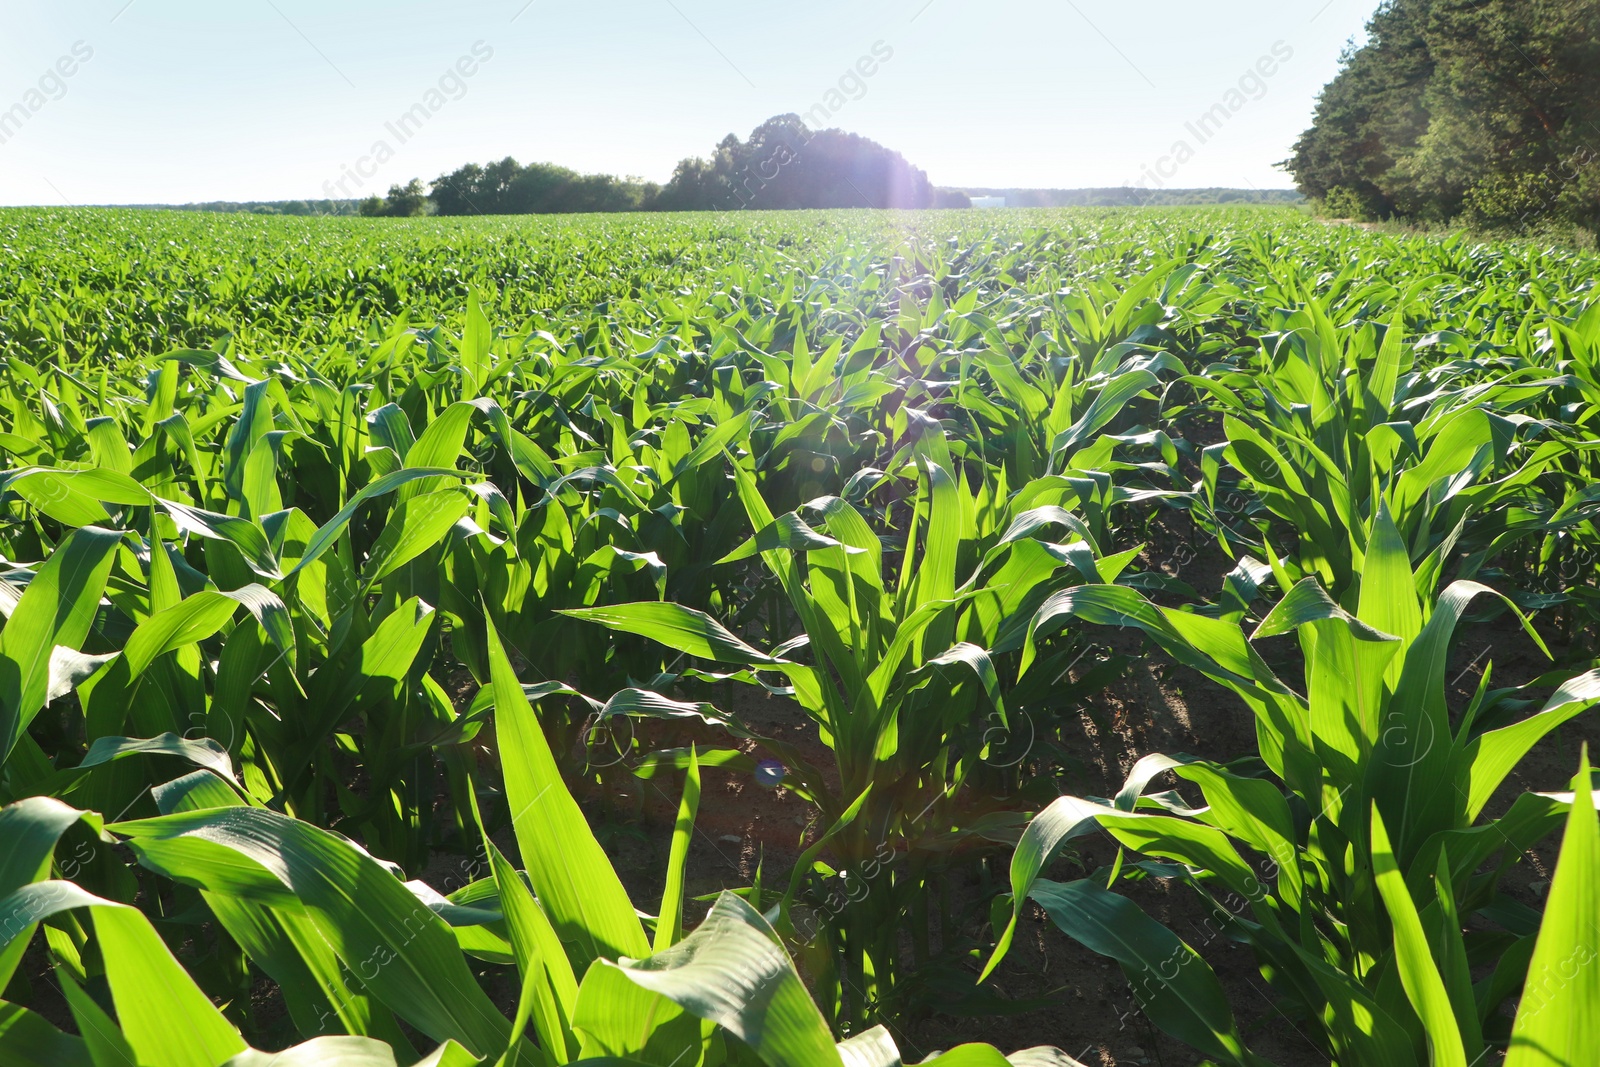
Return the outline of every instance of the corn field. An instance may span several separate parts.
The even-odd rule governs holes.
[[[1583,715],[1600,697],[1600,258],[1564,250],[1370,234],[1272,210],[842,213],[386,221],[27,209],[0,211],[0,989],[0,1063],[22,1067],[362,1067],[571,1064],[1018,1067],[1129,1063],[1374,1067],[1600,1063],[1600,839]],[[1182,736],[1126,681],[1154,670],[1196,711]],[[1084,975],[1129,1001],[1124,1017],[1085,1021],[1062,1007]],[[745,859],[712,871],[705,859],[746,812],[767,830],[730,835]]]

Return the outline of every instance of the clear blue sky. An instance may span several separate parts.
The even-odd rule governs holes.
[[[680,157],[707,154],[727,132],[743,136],[770,115],[833,103],[828,123],[872,137],[904,153],[939,185],[1076,187],[1138,184],[1147,167],[1166,186],[1287,187],[1289,179],[1273,168],[1308,122],[1317,91],[1334,74],[1343,43],[1360,32],[1375,0],[855,0],[649,0],[425,2],[349,0],[82,0],[50,5],[7,0],[0,7],[0,205],[311,198],[340,190],[358,196],[413,177],[431,179],[463,163],[504,157],[666,180]],[[1192,123],[1220,103],[1227,114],[1202,131]],[[390,127],[418,104],[426,120]]]

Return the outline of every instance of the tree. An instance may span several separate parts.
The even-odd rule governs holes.
[[[813,131],[794,113],[768,119],[742,143],[731,133],[719,144],[711,160],[687,159],[680,163],[672,181],[662,190],[658,206],[681,210],[834,208],[857,207],[927,208],[935,205],[937,196],[925,173],[907,162],[902,155],[870,140],[838,129]]]
[[[601,174],[585,175],[555,164],[537,163],[524,166],[509,156],[502,160],[482,166],[470,163],[433,181],[431,197],[440,215],[606,212],[637,210],[656,195],[659,188],[638,178],[622,178]]]
[[[420,179],[414,178],[404,185],[392,185],[386,198],[387,209],[386,214],[392,217],[413,217],[427,214],[428,202],[427,193]]]
[[[1600,216],[1600,0],[1388,0],[1371,19],[1367,44],[1345,52],[1339,73],[1320,95],[1312,127],[1302,135],[1286,165],[1306,195],[1361,207],[1366,213],[1437,221],[1458,218],[1489,225],[1525,225],[1551,218],[1596,229]]]
[[[391,185],[387,197],[372,196],[361,202],[358,212],[364,217],[414,217],[427,214],[430,201],[420,179],[414,178],[404,185]]]
[[[796,114],[769,118],[744,141],[729,133],[707,158],[682,159],[666,186],[603,174],[583,174],[548,162],[523,165],[510,157],[487,165],[468,164],[433,181],[430,197],[439,215],[611,212],[638,210],[735,210],[745,208],[799,208],[971,206],[964,193],[936,191],[923,171],[911,165],[900,154],[870,140],[837,129],[811,131]]]

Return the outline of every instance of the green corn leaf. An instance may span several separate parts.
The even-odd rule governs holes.
[[[522,879],[485,832],[483,842],[491,867],[491,881],[498,896],[523,984],[512,1034],[518,1037],[531,1020],[543,1055],[557,1065],[569,1062],[578,1054],[579,1044],[572,1025],[578,998],[578,983],[556,931]],[[474,797],[472,805],[474,819],[482,834],[482,820]],[[516,1041],[506,1052],[506,1061],[517,1056]]]
[[[469,292],[466,324],[459,350],[462,379],[462,394],[466,397],[476,397],[484,384],[490,367],[490,352],[493,336],[493,329],[484,313],[478,292]]]
[[[1433,887],[1435,900],[1419,913],[1429,937],[1430,948],[1449,996],[1456,1022],[1462,1037],[1464,1053],[1470,1063],[1478,1060],[1483,1054],[1483,1041],[1477,1002],[1475,997],[1462,921],[1454,892],[1451,860],[1446,850],[1442,849],[1434,873]]]
[[[232,591],[204,590],[153,616],[138,627],[128,641],[122,657],[133,676],[141,675],[157,657],[182,646],[205,640],[218,632],[242,605],[254,615],[279,652],[287,656],[292,652],[294,644],[293,630],[288,611],[282,600],[260,585],[251,585]]]
[[[1368,795],[1377,801],[1402,868],[1407,870],[1419,846],[1433,834],[1465,825],[1477,813],[1463,800],[1467,794],[1466,763],[1454,753],[1445,698],[1445,669],[1455,628],[1470,602],[1479,595],[1496,591],[1477,583],[1456,580],[1440,595],[1425,626],[1405,651],[1403,668],[1371,755],[1365,783]],[[1441,788],[1441,783],[1453,781],[1453,788]]]
[[[1214,764],[1197,761],[1174,765],[1175,773],[1200,785],[1209,809],[1209,818],[1224,832],[1246,843],[1272,860],[1278,872],[1278,884],[1287,904],[1298,910],[1302,881],[1292,812],[1282,792],[1269,781],[1235,775]]]
[[[959,642],[941,654],[928,660],[919,671],[935,670],[958,666],[967,668],[979,682],[990,704],[1000,716],[1002,724],[1006,724],[1006,711],[999,678],[989,653],[984,649],[968,642]]]
[[[49,688],[46,697],[47,703],[60,699],[71,693],[121,654],[116,652],[94,655],[87,655],[58,644],[51,652]]]
[[[279,1052],[271,1053],[250,1049],[227,1061],[222,1067],[404,1067],[396,1061],[395,1051],[390,1045],[364,1037],[344,1036],[318,1037]],[[478,1067],[482,1061],[452,1040],[414,1063],[410,1067]]]
[[[670,848],[666,879],[653,942],[653,951],[660,952],[682,939],[682,917],[685,873],[701,792],[700,768],[696,748],[691,746],[684,787]]]
[[[749,1046],[769,1067],[842,1067],[842,1061],[826,1024],[768,923],[743,898],[724,892],[699,927],[680,944],[644,959],[605,963],[645,989],[672,1000],[693,1015],[722,1026]]]
[[[572,1027],[580,1039],[581,1054],[576,1062],[586,1064],[594,1058],[619,1057],[657,1067],[696,1062],[703,1043],[703,1023],[667,997],[633,982],[609,962],[597,962],[589,967],[580,986]]]
[[[347,969],[296,899],[290,898],[288,907],[275,908],[244,896],[202,890],[202,897],[219,921],[250,959],[278,984],[293,1020],[302,1033],[323,1031],[336,1024],[351,1034],[382,1038],[386,1048],[410,1050],[410,1043],[388,1010],[351,985]],[[165,815],[173,812],[245,806],[236,791],[209,771],[197,771],[153,790],[159,810]],[[225,864],[232,865],[230,856],[216,855]],[[255,889],[247,884],[241,892],[254,895]]]
[[[1373,807],[1371,817],[1371,843],[1374,877],[1392,924],[1398,970],[1405,991],[1424,1028],[1435,1067],[1467,1067],[1466,1053],[1447,989],[1434,960],[1417,910],[1397,864],[1381,814]]]
[[[84,709],[91,738],[105,737],[123,729],[130,709],[138,710],[135,699],[141,679],[159,657],[213,637],[231,621],[241,604],[251,612],[281,654],[292,661],[295,639],[288,609],[281,599],[261,586],[252,584],[230,592],[205,589],[149,617],[134,630],[118,659],[108,662],[101,672],[84,684]],[[134,714],[136,729],[155,731],[177,723],[155,721],[154,716]]]
[[[101,825],[99,816],[73,808],[56,799],[36,795],[0,809],[0,898],[45,877],[49,873],[55,848],[61,836],[80,819],[97,832]],[[11,980],[21,962],[33,932],[31,928],[11,927],[6,933],[15,935],[0,952],[0,989]]]
[[[728,447],[744,437],[747,433],[752,416],[751,412],[746,411],[728,420],[719,423],[696,444],[694,448],[675,463],[669,485],[689,472],[697,469],[713,458],[722,454]]]
[[[1323,621],[1336,621],[1342,623],[1356,640],[1368,642],[1396,642],[1401,639],[1373,628],[1338,606],[1326,592],[1317,578],[1309,577],[1299,582],[1265,617],[1251,636],[1251,640],[1258,640],[1288,633],[1303,625]]]
[[[702,612],[673,603],[641,602],[603,607],[560,610],[559,614],[648,638],[671,648],[702,659],[750,665],[774,665],[782,662],[743,642],[714,619]]]
[[[1499,786],[1529,751],[1552,730],[1600,701],[1600,668],[1568,680],[1553,694],[1539,712],[1511,725],[1485,732],[1466,744],[1462,753],[1468,769],[1469,794],[1466,807],[1468,819],[1475,819],[1488,803]]]
[[[627,895],[578,806],[563,783],[543,731],[505,653],[493,623],[488,622],[488,650],[495,707],[495,725],[505,773],[506,797],[523,862],[540,902],[563,941],[574,947],[575,970],[582,970],[595,959],[646,955],[649,945]]]
[[[826,548],[843,548],[847,552],[859,552],[863,550],[845,546],[832,538],[819,533],[805,522],[796,511],[783,514],[715,563],[719,566],[752,557],[758,554],[781,549],[791,551],[813,551]]]
[[[374,543],[362,570],[363,581],[369,588],[442,541],[447,532],[467,513],[471,498],[457,490],[446,490],[415,495],[401,502]]]
[[[1591,1061],[1600,1045],[1600,947],[1600,923],[1595,922],[1596,903],[1600,898],[1600,823],[1596,817],[1590,765],[1586,750],[1573,785],[1574,795],[1558,860],[1513,1028],[1505,1067],[1565,1067]]]
[[[115,1022],[78,984],[64,969],[58,969],[56,975],[90,1059],[96,1067],[136,1067],[140,1060],[127,1042]]]
[[[510,1026],[474,980],[448,927],[395,877],[364,852],[330,832],[261,808],[228,807],[180,813],[112,827],[127,838],[143,864],[211,891],[247,895],[264,903],[282,903],[267,892],[275,884],[303,906],[324,938],[372,994],[414,1027],[438,1041],[456,1040],[481,1057],[506,1047]],[[219,851],[233,854],[231,866]]]
[[[308,541],[298,561],[285,577],[292,578],[316,561],[336,543],[358,510],[369,501],[423,480],[439,478],[466,480],[471,476],[453,469],[407,468],[386,475],[356,493],[334,517],[316,531],[315,535]]]
[[[62,834],[80,819],[87,819],[92,828],[99,829],[99,816],[81,811],[53,798],[36,796],[0,808],[0,898],[40,879],[48,873],[52,854]]]
[[[203,369],[221,378],[245,384],[252,384],[254,380],[241,372],[236,365],[220,352],[203,350],[178,349],[157,357],[161,361]]]
[[[409,421],[399,406],[391,402],[369,412],[366,418],[371,438],[377,445],[391,449],[398,457],[406,457],[415,441],[415,436]]]
[[[1050,858],[1064,841],[1093,832],[1097,829],[1096,817],[1108,809],[1073,797],[1062,797],[1048,806],[1031,820],[1018,843],[1010,865],[1010,878],[1013,909],[1007,928],[999,935],[996,947],[979,977],[979,982],[986,981],[1008,952],[1029,893]]]
[[[1415,640],[1423,626],[1422,610],[1417,597],[1415,581],[1403,540],[1390,515],[1386,504],[1381,504],[1368,541],[1362,578],[1358,616],[1378,631],[1395,634],[1405,646]],[[1403,665],[1403,657],[1389,661],[1384,680],[1392,690],[1398,683]]]
[[[86,527],[106,522],[111,518],[102,503],[136,507],[149,505],[152,499],[150,492],[126,474],[107,469],[94,469],[73,471],[42,468],[31,468],[0,475],[0,488],[14,491],[47,515],[68,527]]]
[[[934,1064],[940,1067],[1087,1067],[1078,1060],[1055,1047],[1041,1046],[1004,1055],[992,1046],[981,1044],[965,1044],[923,1060],[922,1064]],[[856,1067],[846,1057],[846,1067]]]
[[[122,534],[89,526],[74,532],[61,544],[29,584],[0,633],[0,747],[0,762],[7,760],[20,735],[44,705],[50,686],[50,663],[56,645],[79,649],[88,635]]]
[[[423,432],[404,456],[406,469],[436,469],[440,471],[453,471],[464,447],[473,416],[480,412],[489,413],[494,406],[493,401],[481,399],[459,401],[451,404],[427,425]],[[401,486],[399,496],[402,501],[411,497],[440,490],[449,483],[441,479],[418,484],[413,482]]]
[[[1405,325],[1405,307],[1398,307],[1384,332],[1384,339],[1371,372],[1365,381],[1376,410],[1370,422],[1374,424],[1387,421],[1393,408],[1397,380],[1401,369],[1402,357],[1402,343]]]
[[[836,1047],[845,1067],[902,1067],[903,1061],[900,1052],[888,1030],[880,1025],[841,1041]]]
[[[96,897],[70,882],[44,881],[22,887],[0,901],[0,914],[12,916],[25,927],[68,909],[87,907],[93,913],[95,930],[123,1037],[136,1056],[139,1067],[214,1067],[245,1048],[245,1042],[188,976],[149,923],[136,909]]]
[[[137,739],[117,737],[102,737],[95,740],[82,760],[73,770],[88,769],[134,755],[158,755],[179,757],[211,771],[221,778],[230,779],[234,778],[234,769],[226,749],[209,738],[188,739],[172,733],[166,733],[150,739]]]
[[[915,598],[905,605],[904,615],[927,604],[949,602],[954,596],[958,583],[956,569],[963,529],[962,500],[965,491],[948,467],[929,459],[921,459],[921,470],[926,481],[927,517],[924,527],[923,551],[915,572]],[[911,546],[908,541],[906,559],[911,560]]]
[[[519,1007],[519,1018],[526,1011],[533,1024],[542,1050],[558,1064],[570,1062],[579,1051],[572,1027],[578,999],[578,984],[555,929],[516,871],[486,836],[485,845],[523,982],[523,1007]]]
[[[1222,988],[1208,964],[1168,929],[1149,917],[1134,903],[1088,880],[1064,884],[1039,880],[1029,892],[1059,928],[1094,951],[1119,961],[1150,1021],[1166,1033],[1229,1064],[1252,1065],[1262,1062],[1245,1048]]]
[[[263,578],[275,581],[281,577],[278,564],[266,535],[259,523],[249,518],[214,513],[167,500],[157,500],[157,504],[173,521],[179,530],[200,537],[230,543],[237,548],[250,569]]]
[[[107,1067],[92,1058],[83,1038],[61,1032],[39,1015],[16,1004],[0,1001],[0,1058],[10,1067]]]
[[[1159,379],[1148,370],[1135,370],[1116,376],[1101,389],[1093,402],[1076,423],[1058,435],[1050,446],[1052,457],[1061,456],[1083,442],[1117,416],[1126,405],[1141,393],[1159,385]],[[1055,468],[1060,470],[1061,464],[1057,463]]]

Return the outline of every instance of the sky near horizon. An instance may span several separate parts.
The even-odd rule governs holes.
[[[830,0],[784,4],[726,0],[472,0],[456,3],[282,0],[82,0],[50,5],[0,0],[0,204],[105,204],[354,197],[503,156],[665,181],[681,157],[707,154],[730,131],[742,138],[771,115],[796,111],[898,149],[938,185],[958,187],[1289,187],[1293,182],[1272,165],[1287,156],[1348,39],[1358,38],[1376,0],[1230,0],[1203,4],[1173,0]]]

